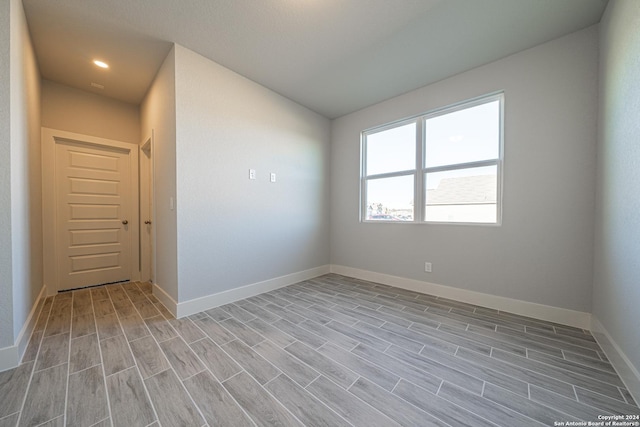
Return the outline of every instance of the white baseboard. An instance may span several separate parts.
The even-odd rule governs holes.
[[[159,286],[155,283],[153,293],[167,308],[173,315],[179,318],[187,316],[225,304],[236,301],[326,274],[330,272],[347,276],[452,299],[463,302],[530,317],[588,330],[591,326],[591,317],[589,313],[545,305],[446,286],[359,269],[337,265],[326,265],[311,269],[275,278],[206,296],[178,303]]]
[[[170,306],[166,306],[178,318],[187,316],[222,305],[226,304],[290,285],[326,274],[330,273],[330,265],[326,265],[278,277],[232,289],[214,294],[182,302],[176,304],[171,297],[169,301],[165,302],[158,294],[157,296],[165,305],[174,303],[175,313]]]
[[[172,313],[174,317],[177,317],[177,302],[161,287],[154,281],[152,291],[153,295]]]
[[[488,294],[442,285],[375,272],[337,265],[331,265],[331,272],[346,276],[369,281],[455,300],[520,315],[584,329],[590,329],[590,313],[550,306]]]
[[[640,402],[640,373],[626,355],[617,344],[595,315],[591,316],[591,331],[600,346],[636,402]]]
[[[43,300],[47,294],[47,289],[46,285],[43,285],[24,325],[17,339],[16,344],[18,351],[19,359],[21,361],[32,334],[34,328],[38,318],[39,312],[43,304]]]
[[[38,308],[41,308],[40,302],[45,295],[46,297],[46,286],[43,285],[26,321],[21,330],[14,345],[0,349],[0,372],[17,367],[20,363],[30,339],[37,320]]]

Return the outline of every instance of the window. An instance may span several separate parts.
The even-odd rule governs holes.
[[[420,223],[426,222],[499,224],[501,211],[502,129],[503,93],[479,98],[412,118],[366,131],[362,133],[362,145],[361,220],[368,222],[386,221]]]

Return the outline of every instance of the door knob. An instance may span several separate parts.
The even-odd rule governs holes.
[[[150,220],[145,220],[144,223],[148,225],[152,223],[151,222]]]
[[[125,225],[129,224],[128,223],[128,220],[122,220],[122,224]]]

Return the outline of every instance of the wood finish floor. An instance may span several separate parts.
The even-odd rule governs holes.
[[[327,275],[178,320],[173,318],[152,294],[150,284],[128,283],[58,294],[39,303],[39,318],[22,364],[17,368],[0,374],[0,427],[9,426],[351,426],[552,426],[558,421],[597,421],[599,415],[636,414],[640,411],[590,332],[337,275]]]

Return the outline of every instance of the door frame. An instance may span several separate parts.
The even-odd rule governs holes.
[[[56,170],[56,143],[61,142],[71,142],[97,148],[119,148],[129,152],[130,166],[131,198],[130,202],[131,210],[131,229],[129,234],[131,253],[131,281],[140,280],[139,261],[140,246],[139,235],[139,207],[139,179],[138,164],[139,146],[135,144],[42,127],[41,132],[42,164],[42,181],[43,197],[42,201],[43,217],[43,270],[44,282],[49,296],[54,295],[61,289],[58,280],[58,240],[56,228],[57,221]]]
[[[152,129],[150,135],[143,139],[140,149],[139,164],[140,182],[140,216],[139,220],[140,240],[140,275],[142,281],[155,282],[156,274],[156,244],[155,222],[156,214],[155,209],[156,205],[155,200],[155,171],[154,167],[155,159],[154,130]],[[148,219],[151,221],[149,238],[150,240],[148,248],[143,245],[143,235],[146,225],[144,221]],[[148,203],[150,206],[144,207],[143,203]],[[151,253],[146,253],[147,249]]]

